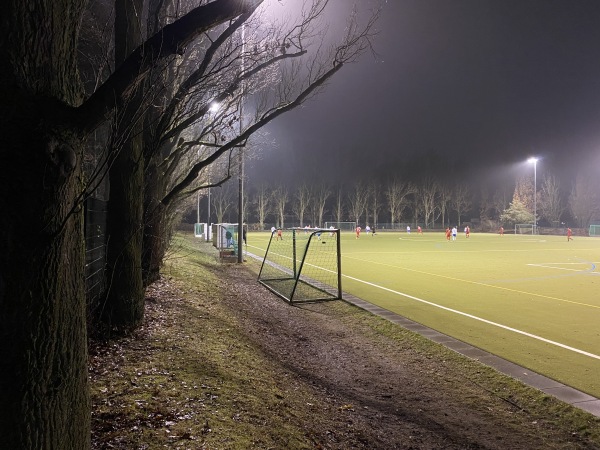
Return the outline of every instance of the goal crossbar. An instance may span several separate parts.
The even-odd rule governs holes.
[[[328,229],[332,227],[335,229],[338,229],[342,231],[355,231],[357,225],[356,222],[331,221],[329,222],[325,222],[325,226],[324,228]]]
[[[536,234],[535,229],[535,225],[533,224],[515,224],[515,229],[514,233],[517,234]]]

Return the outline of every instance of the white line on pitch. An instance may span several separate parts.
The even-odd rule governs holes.
[[[589,270],[574,269],[570,268],[560,267],[555,267],[550,265],[536,264],[526,264],[529,266],[539,267],[543,268],[547,268],[556,270],[571,271],[575,272],[586,273],[592,275],[598,275],[598,273],[596,272],[592,272],[590,271],[595,269],[593,267]]]
[[[593,265],[600,264],[599,262],[585,261],[581,261],[579,262],[558,262],[538,263],[530,263],[527,265],[537,266],[541,266],[545,267],[547,265],[551,266],[552,265],[588,265],[592,264]]]
[[[404,293],[387,288],[379,285],[346,275],[342,275],[345,277],[364,284],[401,296],[435,307],[476,320],[510,331],[568,350],[593,358],[600,360],[600,356],[589,352],[572,347],[520,330],[485,319],[460,311],[450,308]]]

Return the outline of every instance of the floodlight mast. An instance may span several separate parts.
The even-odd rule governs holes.
[[[244,163],[243,146],[239,146],[239,155],[238,206],[238,239],[237,263],[243,263],[244,259],[243,258],[244,232],[243,227],[243,211],[244,179]],[[243,118],[244,84],[242,80],[241,86],[242,92],[239,105],[239,129],[241,135],[243,132]],[[243,74],[245,67],[244,55],[245,49],[245,22],[241,28],[241,38],[242,42],[241,53],[241,69],[240,74]]]
[[[527,161],[533,164],[534,168],[534,234],[537,234],[537,166],[538,158],[534,157],[530,157]]]
[[[211,194],[211,190],[210,186],[208,187],[207,206],[207,228],[212,226],[211,225],[211,219],[210,221],[211,215],[210,206],[211,198],[210,200]],[[210,185],[210,169],[209,167],[208,180],[209,185]],[[207,239],[208,241],[208,236],[210,236],[210,234],[207,230]]]

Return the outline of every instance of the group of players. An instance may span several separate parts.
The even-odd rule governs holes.
[[[457,227],[455,226],[451,228],[447,227],[445,231],[445,236],[448,241],[455,241],[457,237],[458,231]],[[365,226],[365,231],[368,236],[370,234],[374,236],[376,232],[374,228],[373,229],[368,225]],[[567,228],[566,235],[567,233],[567,240],[569,241],[573,240],[572,235],[573,234],[571,228]],[[464,229],[465,237],[470,239],[470,227],[468,224]],[[360,233],[362,232],[362,228],[358,225],[355,230],[356,232],[356,239],[360,239]],[[502,236],[504,235],[504,228],[501,226],[498,233]],[[421,226],[417,226],[417,233],[422,234],[423,232]],[[412,229],[408,225],[406,228],[407,233],[410,234]]]
[[[365,231],[367,235],[375,236],[376,235],[376,231],[374,227],[372,228],[367,224],[365,228]],[[355,230],[356,234],[356,239],[360,239],[360,233],[362,232],[362,228],[358,225]],[[417,227],[417,231],[418,235],[423,233],[421,225]],[[407,233],[409,234],[411,233],[411,229],[409,225],[406,228]]]
[[[445,232],[445,233],[446,238],[449,242],[450,240],[455,241],[458,233],[457,227],[455,225],[451,230],[448,226]],[[464,229],[465,237],[468,238],[470,237],[470,227],[467,225]]]
[[[367,224],[365,228],[365,233],[368,235],[374,236],[376,235],[376,231],[375,227],[372,228]],[[356,239],[359,239],[360,237],[360,233],[362,232],[362,228],[359,226],[357,226],[355,230],[356,234]]]
[[[456,225],[451,229],[448,227],[445,232],[445,235],[448,241],[452,240],[456,240],[457,235],[458,231]],[[372,236],[376,235],[376,230],[368,225],[366,225],[365,230],[366,234]],[[362,229],[360,226],[357,226],[355,230],[356,234],[356,239],[359,239]],[[470,227],[467,225],[464,230],[466,239],[470,237]],[[417,226],[417,234],[423,234],[422,226]],[[409,235],[411,232],[411,228],[408,224],[406,231]]]

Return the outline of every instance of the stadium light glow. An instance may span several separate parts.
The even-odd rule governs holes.
[[[537,166],[538,158],[534,157],[531,157],[526,161],[533,164],[534,168],[534,195],[533,193],[534,199],[534,234],[537,234]]]

